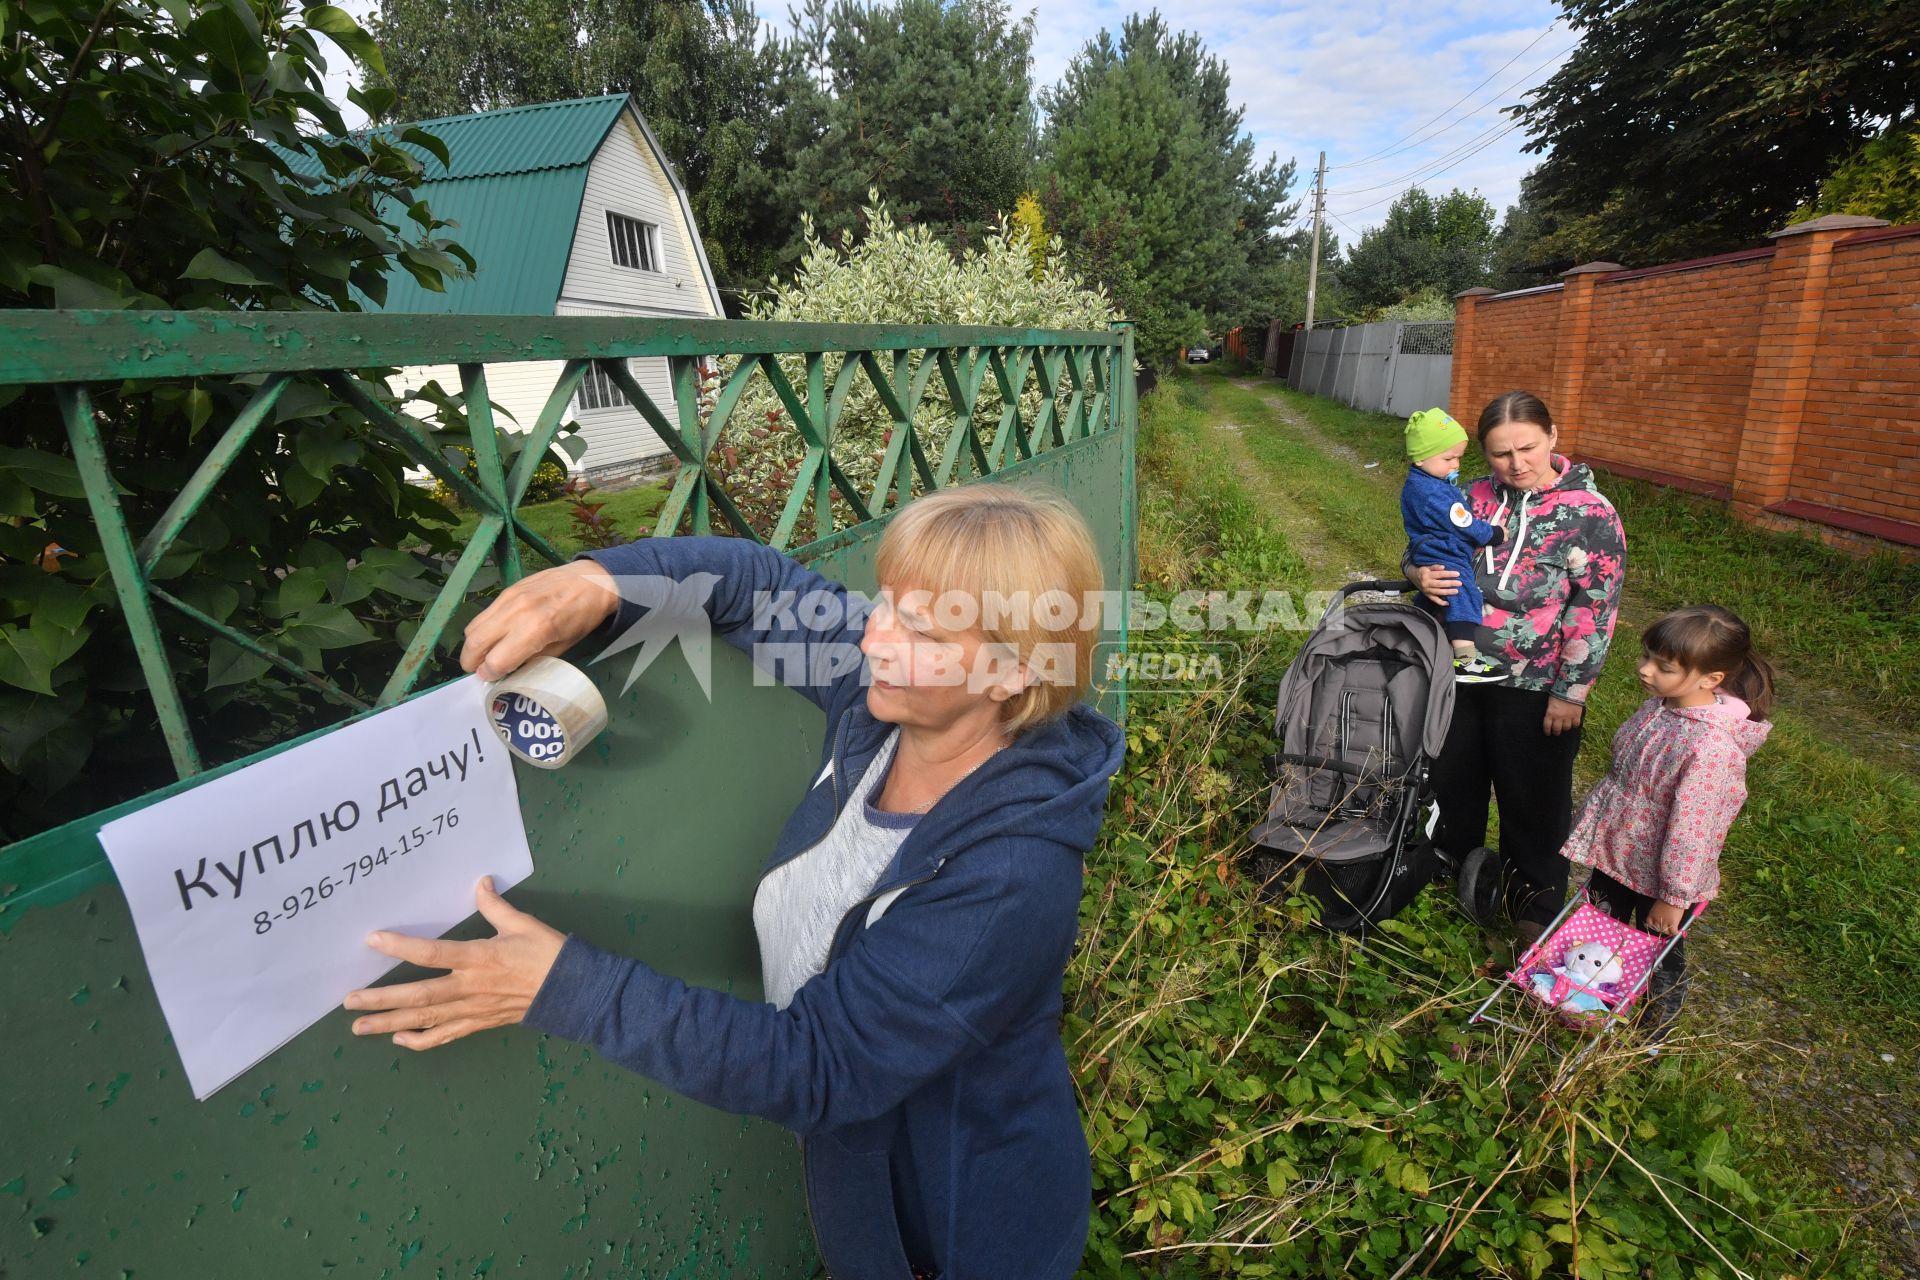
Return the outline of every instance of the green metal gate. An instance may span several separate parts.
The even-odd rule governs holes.
[[[44,1276],[79,1266],[103,1275],[809,1276],[813,1266],[793,1139],[776,1127],[711,1111],[598,1061],[584,1048],[513,1029],[421,1056],[349,1036],[345,1014],[310,1029],[204,1103],[194,1103],[168,1041],[128,914],[96,838],[103,823],[292,745],[211,768],[174,683],[156,607],[266,659],[288,679],[330,684],[167,591],[150,574],[254,434],[273,430],[275,401],[297,380],[324,385],[479,512],[479,524],[371,707],[336,686],[325,692],[363,716],[411,694],[483,565],[509,582],[558,554],[520,520],[519,501],[581,380],[597,368],[628,398],[671,451],[678,468],[655,530],[723,528],[756,537],[710,466],[727,420],[756,379],[775,391],[806,449],[770,541],[786,547],[803,527],[812,536],[792,553],[853,587],[872,589],[874,549],[887,516],[918,491],[1021,476],[1058,486],[1091,521],[1114,589],[1131,586],[1134,562],[1132,334],[1124,325],[1109,333],[576,319],[119,312],[0,314],[0,385],[53,389],[179,782],[0,850],[0,1097],[0,1276]],[[717,646],[710,706],[677,654],[655,663],[625,696],[607,686],[613,723],[593,751],[557,773],[520,769],[518,786],[536,869],[514,900],[552,922],[694,982],[755,995],[759,979],[748,907],[760,860],[808,781],[823,725],[817,709],[782,689],[755,686],[745,657]],[[256,389],[151,530],[128,529],[90,399],[93,387],[183,378],[227,378]],[[385,408],[361,370],[457,363],[479,479],[452,468],[423,424]],[[511,471],[497,455],[486,394],[486,365],[535,360],[564,361],[552,395]],[[894,426],[872,487],[859,492],[835,460],[836,426],[856,379],[871,383]],[[643,355],[670,358],[676,403],[655,406],[625,363]],[[916,418],[936,384],[954,423],[943,441],[926,441]],[[699,370],[723,360],[719,394],[702,401]],[[999,389],[997,416],[976,421],[983,386]],[[1100,690],[1108,710],[1123,715],[1123,689]],[[1124,611],[1107,637],[1125,642]]]

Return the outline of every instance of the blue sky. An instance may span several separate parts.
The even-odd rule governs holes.
[[[1298,162],[1295,196],[1308,193],[1318,151],[1328,152],[1329,226],[1347,243],[1381,220],[1394,196],[1415,182],[1438,194],[1454,187],[1477,189],[1501,212],[1517,198],[1519,180],[1538,158],[1522,153],[1523,135],[1498,111],[1550,76],[1575,43],[1551,0],[1341,0],[1334,4],[1288,0],[1188,0],[1165,9],[1171,26],[1196,32],[1229,69],[1234,93],[1263,157],[1270,152]],[[1056,83],[1072,56],[1103,27],[1114,30],[1135,7],[1106,0],[1040,0],[1035,6],[1035,84]],[[377,7],[373,0],[344,0],[343,6],[363,20]],[[344,100],[345,78],[337,72],[329,78],[335,97]],[[785,18],[776,0],[762,5],[768,18]]]

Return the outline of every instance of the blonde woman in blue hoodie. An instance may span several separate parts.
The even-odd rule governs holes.
[[[817,780],[785,825],[752,904],[767,1000],[758,1002],[688,984],[549,928],[481,886],[477,904],[499,936],[470,943],[375,935],[378,949],[448,976],[349,994],[356,1035],[382,1034],[420,1051],[513,1022],[573,1039],[702,1103],[775,1121],[802,1136],[808,1203],[819,1252],[833,1280],[1069,1280],[1085,1248],[1091,1196],[1090,1160],[1060,1033],[1063,975],[1075,938],[1083,872],[1124,747],[1118,727],[1083,703],[1097,630],[1084,610],[1035,607],[1053,592],[1091,608],[1102,583],[1087,526],[1063,500],[1002,485],[977,485],[919,498],[892,520],[878,550],[881,600],[861,627],[856,609],[756,610],[755,602],[827,592],[846,604],[846,589],[773,550],[735,538],[647,539],[534,575],[508,590],[468,627],[462,665],[492,680],[539,653],[562,651],[608,623],[630,627],[647,611],[616,591],[617,578],[718,579],[702,607],[721,636],[742,649],[807,654],[804,671],[839,674],[798,687],[827,713]],[[812,630],[797,615],[846,619]],[[857,644],[865,665],[834,660]]]

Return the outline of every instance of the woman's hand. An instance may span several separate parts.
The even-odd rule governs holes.
[[[618,608],[618,588],[610,572],[591,560],[583,560],[536,573],[510,586],[468,624],[460,660],[463,669],[489,681],[501,679],[535,656],[559,656],[602,624]]]
[[[1544,733],[1549,736],[1556,736],[1575,729],[1581,725],[1584,714],[1584,705],[1550,695],[1543,723]]]
[[[1456,570],[1437,565],[1413,566],[1408,575],[1420,593],[1437,606],[1444,609],[1450,600],[1460,589],[1460,575]]]
[[[383,1011],[355,1019],[351,1029],[355,1035],[389,1034],[398,1046],[419,1050],[434,1048],[478,1031],[520,1022],[559,955],[566,936],[509,904],[494,891],[491,877],[485,877],[475,890],[478,911],[498,931],[494,938],[471,941],[434,940],[383,932],[371,934],[367,944],[377,951],[423,967],[449,970],[445,977],[350,992],[342,1002],[345,1009]]]
[[[1649,909],[1645,922],[1647,931],[1664,936],[1671,936],[1677,931],[1685,916],[1686,907],[1662,901],[1656,901]]]

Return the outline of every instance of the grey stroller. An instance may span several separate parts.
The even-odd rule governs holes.
[[[1355,593],[1405,593],[1413,589],[1406,581],[1366,581],[1344,586],[1289,667],[1280,685],[1275,730],[1281,749],[1268,760],[1274,779],[1266,818],[1252,832],[1252,870],[1266,893],[1278,892],[1291,869],[1304,863],[1304,885],[1320,900],[1322,924],[1336,931],[1361,934],[1402,909],[1442,872],[1455,875],[1460,903],[1476,920],[1491,921],[1500,897],[1496,857],[1478,848],[1457,864],[1431,843],[1439,812],[1429,788],[1430,767],[1445,741],[1455,699],[1451,647],[1436,616],[1405,600],[1348,602]]]

